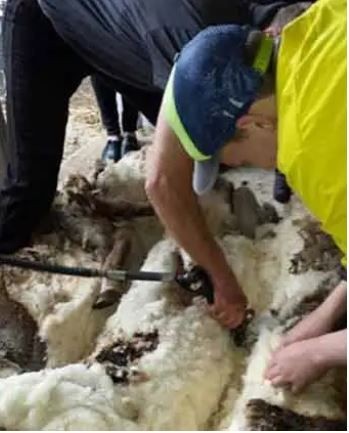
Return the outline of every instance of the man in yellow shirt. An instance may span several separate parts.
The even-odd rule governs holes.
[[[154,145],[148,163],[150,168],[146,186],[147,192],[164,224],[181,246],[209,273],[215,288],[215,302],[210,312],[224,325],[233,328],[239,325],[244,317],[247,300],[220,248],[208,231],[195,194],[203,194],[212,187],[216,179],[220,162],[232,166],[247,164],[268,169],[277,166],[285,175],[290,186],[333,238],[346,256],[346,5],[345,0],[320,0],[308,11],[284,29],[280,42],[248,27],[224,26],[210,28],[201,33],[184,48],[177,60],[169,81],[158,122]],[[280,349],[274,355],[265,376],[276,386],[287,385],[297,391],[320,376],[331,367],[346,364],[346,330],[332,332],[335,322],[346,310],[346,283],[342,282],[319,308],[285,336]]]

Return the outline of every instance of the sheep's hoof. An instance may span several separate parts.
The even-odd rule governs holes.
[[[116,290],[112,289],[109,289],[99,294],[96,300],[93,305],[92,309],[104,309],[112,306],[118,302],[120,297],[120,293]]]

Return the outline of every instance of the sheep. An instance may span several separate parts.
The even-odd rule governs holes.
[[[24,305],[38,324],[40,336],[47,342],[48,367],[60,367],[53,370],[47,368],[35,373],[16,374],[0,381],[0,425],[7,429],[122,430],[184,430],[221,429],[238,430],[251,427],[251,400],[262,399],[263,403],[283,407],[300,414],[338,418],[343,417],[333,385],[334,380],[331,374],[296,398],[281,390],[276,390],[263,379],[264,368],[283,331],[302,315],[298,306],[306,297],[318,293],[325,279],[336,279],[336,264],[329,261],[330,267],[323,271],[307,269],[301,274],[289,273],[290,262],[303,247],[303,240],[293,220],[308,218],[308,214],[295,198],[287,207],[279,207],[273,203],[282,219],[276,225],[259,217],[262,204],[271,200],[272,174],[243,169],[226,173],[214,191],[203,199],[202,204],[210,229],[224,250],[229,263],[247,294],[251,306],[256,312],[255,318],[247,328],[245,348],[236,347],[229,332],[208,316],[205,301],[187,296],[177,284],[160,282],[133,282],[117,304],[105,310],[93,310],[92,306],[100,290],[100,282],[19,271],[2,270],[7,291],[11,297]],[[96,187],[105,204],[115,203],[115,197],[148,206],[144,190],[144,154],[140,151],[107,168],[97,175]],[[37,244],[25,254],[48,259],[55,253],[55,260],[70,265],[96,266],[107,258],[117,267],[118,251],[108,258],[108,252],[119,245],[106,239],[99,250],[83,242],[85,235],[71,240],[47,233],[39,235]],[[113,240],[119,230],[131,230],[141,242],[143,255],[147,257],[142,269],[150,271],[169,271],[172,267],[173,254],[179,251],[172,239],[164,238],[159,222],[152,216],[129,222],[118,221],[111,233]],[[244,180],[255,195],[251,208],[256,222],[252,236],[239,225],[234,194]],[[184,252],[180,251],[185,266],[195,265]],[[88,205],[86,223],[96,220]],[[80,191],[92,183],[79,179]],[[76,209],[80,213],[83,200]]]

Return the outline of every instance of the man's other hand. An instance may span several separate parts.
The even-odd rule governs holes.
[[[213,281],[215,289],[215,300],[214,305],[210,306],[209,310],[213,317],[222,325],[230,329],[236,329],[243,321],[245,319],[247,303],[247,299],[242,290],[233,273],[229,270],[227,270],[224,276],[221,275],[215,278],[213,276]]]

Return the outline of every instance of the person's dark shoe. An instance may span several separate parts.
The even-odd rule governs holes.
[[[121,158],[121,153],[122,141],[119,137],[115,139],[108,139],[105,147],[102,153],[102,157],[101,158],[103,162],[112,161],[116,162],[120,160]]]
[[[282,173],[277,170],[275,172],[274,191],[273,196],[274,194],[274,199],[280,203],[285,204],[289,202],[292,195],[292,191],[287,182],[286,178]]]
[[[135,135],[133,134],[126,134],[123,139],[122,142],[122,156],[123,156],[132,151],[136,151],[140,149],[139,144],[137,139]]]

